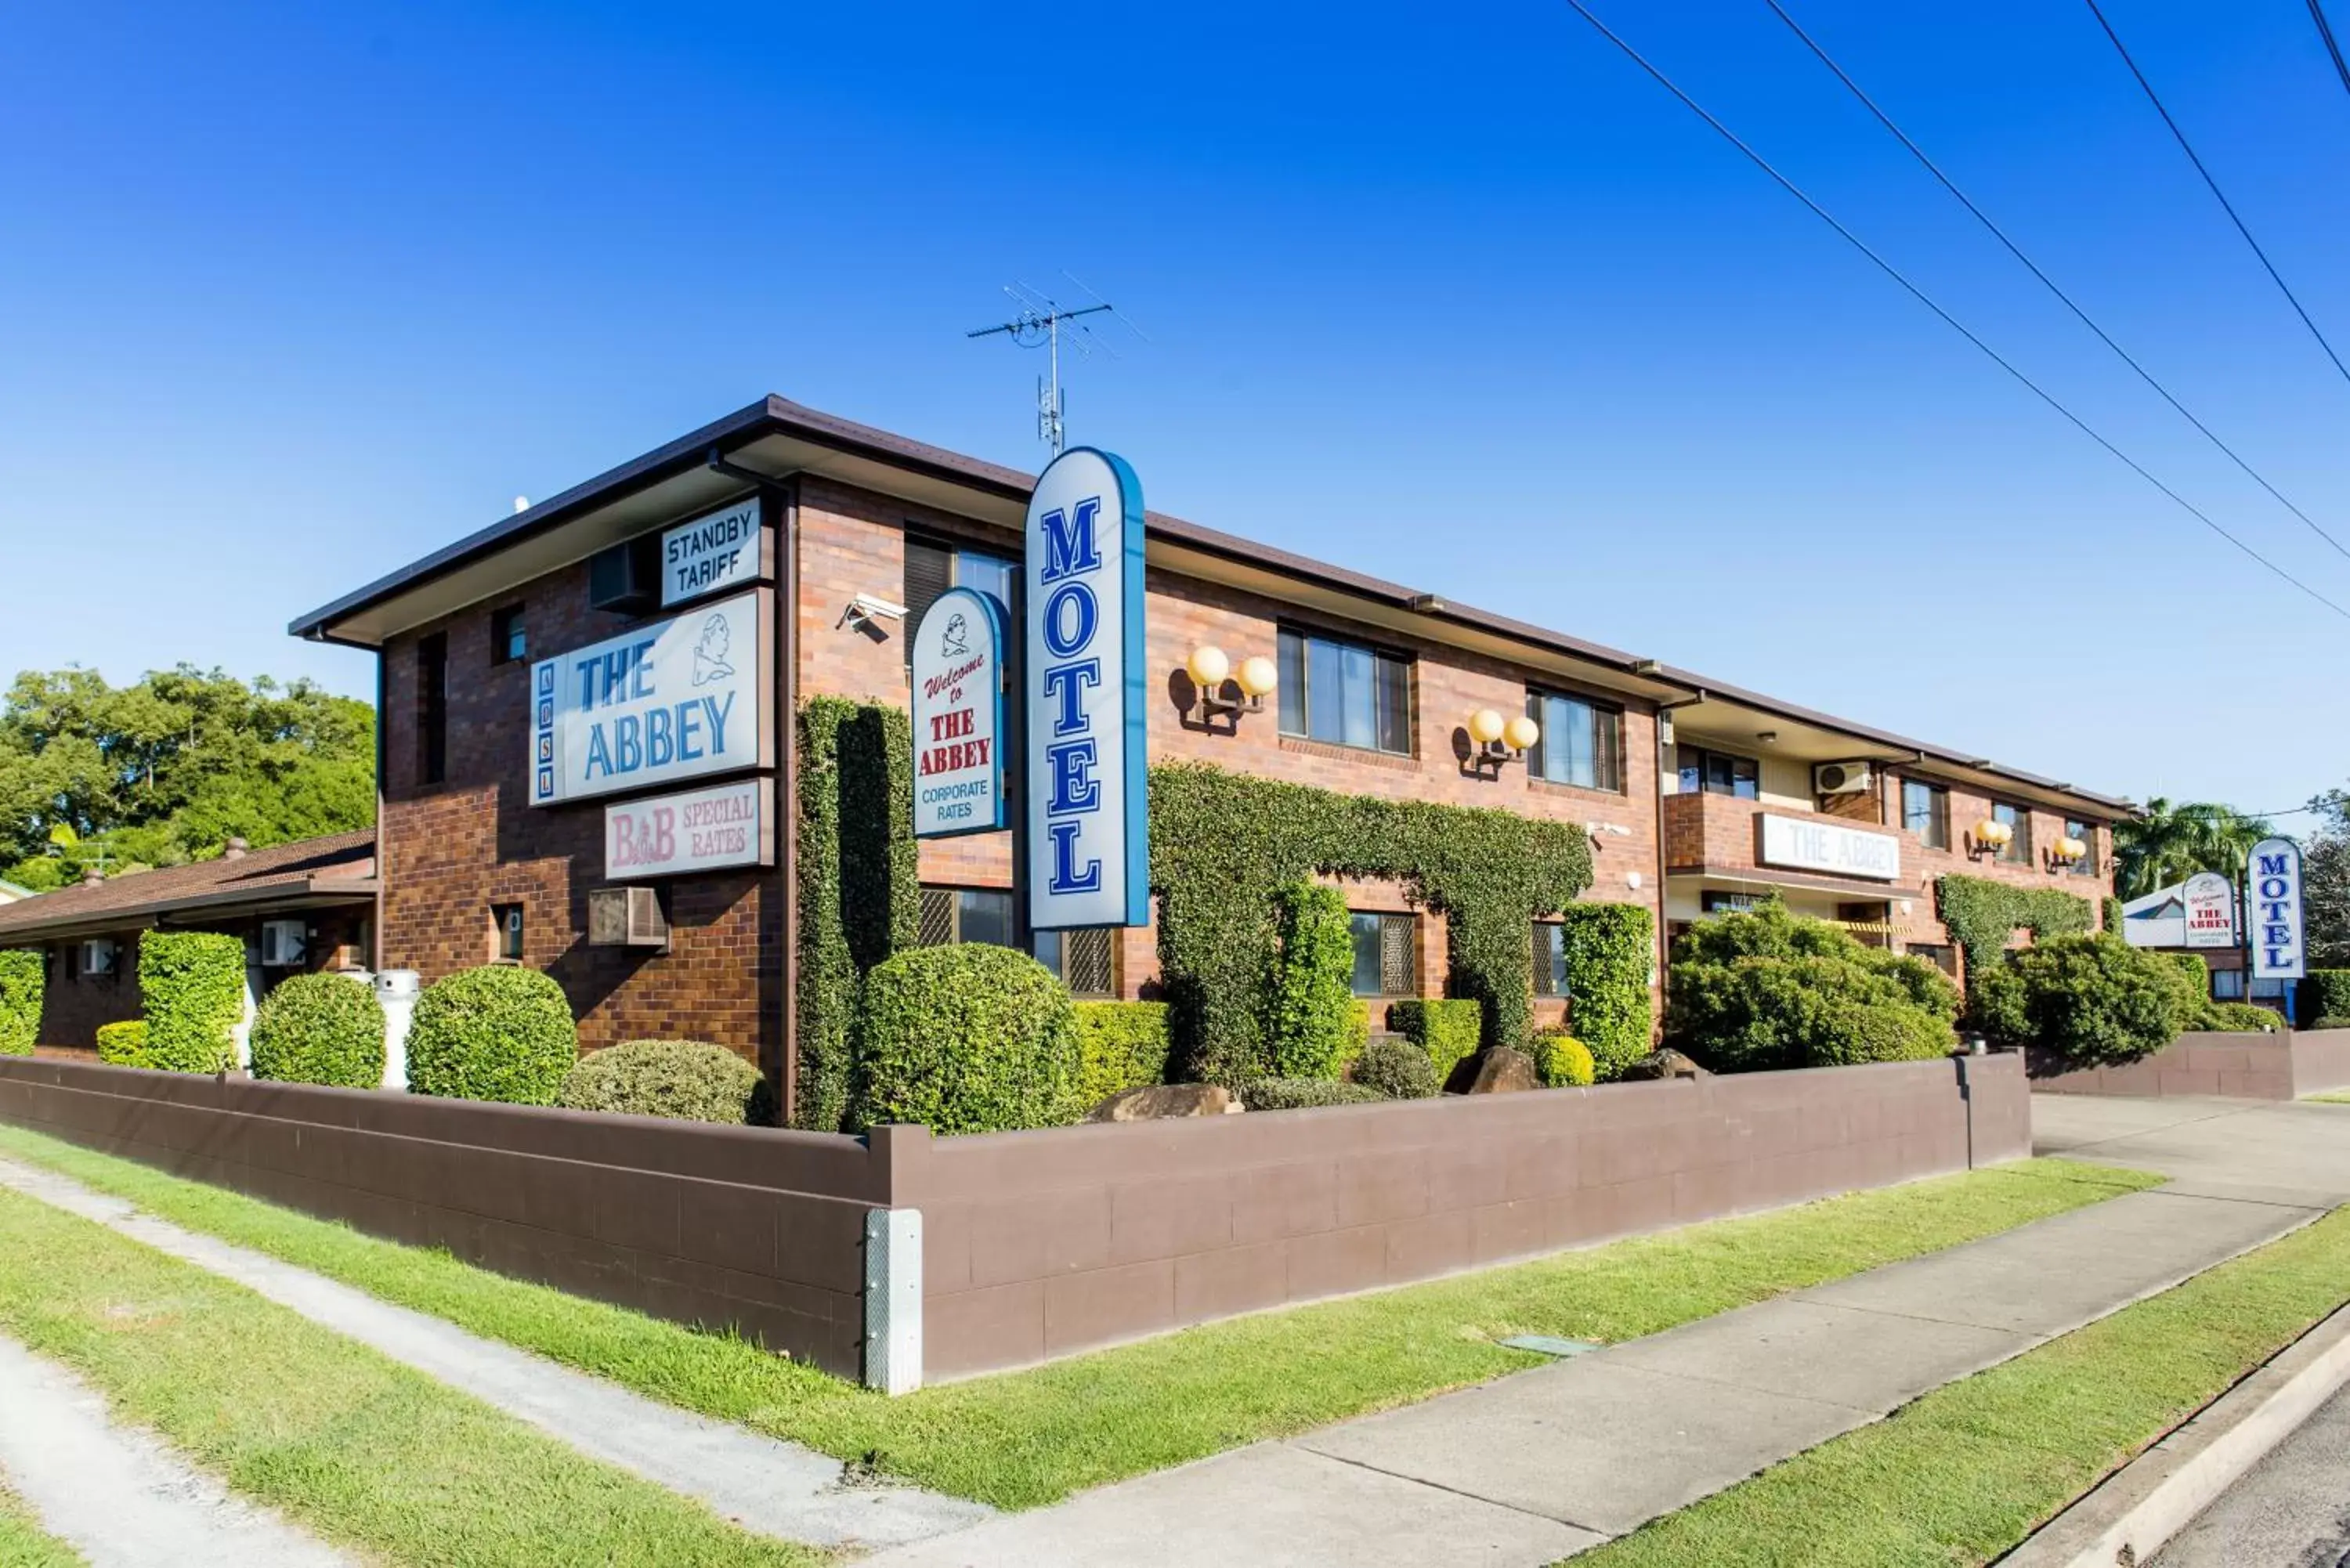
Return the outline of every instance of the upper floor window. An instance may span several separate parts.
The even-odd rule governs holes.
[[[427,785],[445,782],[447,763],[447,634],[437,631],[420,639],[416,649],[418,765],[419,781]]]
[[[2085,847],[2082,857],[2069,867],[2072,874],[2082,876],[2095,876],[2098,871],[2096,825],[2084,820],[2067,819],[2064,829],[2066,836],[2080,842]]]
[[[1353,992],[1363,997],[1409,997],[1418,994],[1417,917],[1409,913],[1357,913],[1349,915],[1354,951]]]
[[[494,611],[491,619],[491,662],[495,665],[524,661],[527,657],[527,642],[524,607],[515,604]]]
[[[1913,779],[1903,779],[1901,788],[1902,828],[1917,836],[1927,848],[1949,849],[1950,846],[1949,794],[1945,787]]]
[[[1020,563],[1013,559],[968,548],[940,545],[909,535],[905,542],[903,597],[907,609],[901,639],[910,664],[912,657],[912,633],[931,604],[951,587],[967,587],[993,596],[1009,619],[1014,606]],[[1006,640],[1016,645],[1018,639],[1014,636]]]
[[[1279,727],[1281,733],[1403,755],[1411,755],[1409,661],[1401,656],[1337,639],[1284,628],[1279,633]]]
[[[1999,850],[1998,860],[2030,866],[2033,860],[2032,843],[2031,815],[2029,810],[2006,803],[1993,802],[1991,814],[1993,820],[2009,826],[2012,832],[2008,843]]]
[[[1711,751],[1689,743],[1676,747],[1679,768],[1679,791],[1684,794],[1709,793],[1745,799],[1759,798],[1759,763],[1755,759]]]
[[[1527,758],[1529,776],[1597,791],[1618,792],[1622,789],[1620,760],[1621,714],[1617,710],[1561,694],[1537,691],[1528,694],[1528,712],[1542,732]]]

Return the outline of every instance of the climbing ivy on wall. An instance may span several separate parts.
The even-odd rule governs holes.
[[[1618,1077],[1626,1068],[1649,1053],[1653,1030],[1649,981],[1656,964],[1651,911],[1639,905],[1593,902],[1572,905],[1561,911],[1565,965],[1570,994],[1567,1031],[1588,1049],[1597,1078],[1604,1081]]]
[[[1425,907],[1446,914],[1452,992],[1482,1003],[1485,1044],[1518,1045],[1527,1035],[1532,977],[1531,921],[1561,909],[1592,883],[1588,840],[1580,826],[1526,819],[1504,811],[1346,795],[1308,786],[1230,774],[1204,763],[1170,763],[1150,771],[1151,887],[1159,894],[1159,959],[1183,1077],[1242,1084],[1268,1071],[1265,990],[1277,889],[1318,874],[1396,878]]]
[[[1971,992],[1978,976],[1996,961],[2015,930],[2028,930],[2035,940],[2090,930],[2095,909],[2089,899],[2052,888],[2028,888],[1958,874],[1945,874],[1936,881],[1939,917],[1964,954],[1967,983]]]
[[[815,698],[802,704],[797,722],[798,762],[799,991],[796,998],[799,1058],[794,1125],[815,1130],[840,1130],[847,1109],[852,1028],[865,971],[917,940],[920,909],[916,844],[911,836],[910,729],[904,710],[832,698]]]

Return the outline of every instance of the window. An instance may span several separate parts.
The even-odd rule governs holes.
[[[1957,977],[1956,950],[1952,945],[1911,942],[1905,945],[1906,955],[1922,960],[1934,965],[1953,980]]]
[[[2004,803],[1993,802],[1991,807],[1991,819],[2010,826],[2013,831],[2008,843],[1999,852],[1997,858],[2003,862],[2032,865],[2033,858],[2031,838],[2031,821],[2029,810]]]
[[[1042,931],[1035,934],[1034,951],[1038,960],[1060,977],[1074,997],[1108,997],[1116,995],[1113,931],[1106,929]]]
[[[1283,628],[1279,634],[1279,729],[1284,734],[1403,755],[1412,753],[1408,659],[1353,642]]]
[[[447,639],[445,633],[434,633],[421,639],[417,645],[417,668],[418,772],[423,784],[438,784],[445,781],[447,758]]]
[[[1771,901],[1773,895],[1711,889],[1700,889],[1700,913],[1707,915],[1751,913],[1762,908]]]
[[[1918,836],[1925,847],[1949,849],[1949,793],[1944,787],[1912,779],[1903,779],[1901,788],[1902,828]]]
[[[516,963],[523,961],[525,955],[525,911],[523,904],[493,905],[491,912],[493,931],[492,953],[494,961]]]
[[[2064,829],[2066,836],[2079,841],[2085,847],[2083,856],[2069,867],[2072,874],[2081,876],[2095,876],[2098,870],[2096,825],[2086,821],[2067,819]]]
[[[491,619],[491,663],[498,665],[524,661],[527,656],[527,644],[523,606],[514,605],[494,611]]]
[[[1557,693],[1530,692],[1527,711],[1540,728],[1541,737],[1527,756],[1529,776],[1593,790],[1621,792],[1620,756],[1621,715],[1617,710]]]
[[[1408,913],[1354,913],[1349,916],[1354,951],[1353,992],[1362,997],[1405,997],[1416,995],[1419,990],[1416,943],[1417,917]]]
[[[905,544],[904,602],[908,609],[901,638],[909,665],[912,656],[912,632],[930,606],[950,587],[967,587],[993,596],[1003,609],[1011,626],[1020,567],[1015,560],[974,550],[941,545],[909,535]],[[1018,637],[1008,637],[1007,658],[1019,642]]]
[[[1005,947],[1016,947],[1016,922],[1013,894],[1007,889],[985,889],[924,887],[920,889],[919,941],[923,945],[942,945],[960,942],[981,942]]]
[[[2241,1001],[2244,997],[2244,971],[2238,969],[2212,970],[2210,977],[2211,996],[2217,1001]]]
[[[1714,752],[1690,745],[1677,745],[1679,794],[1711,793],[1745,799],[1759,798],[1759,763],[1755,759]]]
[[[1534,927],[1534,993],[1537,996],[1564,998],[1570,996],[1564,939],[1564,926],[1555,922],[1536,922]]]

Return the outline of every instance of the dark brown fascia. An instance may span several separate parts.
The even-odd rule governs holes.
[[[222,890],[58,917],[47,921],[0,925],[0,948],[69,940],[161,924],[166,916],[206,913],[225,907],[246,906],[242,912],[256,917],[297,909],[321,908],[374,899],[380,886],[377,877],[360,878],[313,878],[255,889]]]

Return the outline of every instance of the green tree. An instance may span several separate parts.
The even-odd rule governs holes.
[[[2303,879],[2304,915],[2310,960],[2314,967],[2350,968],[2350,791],[2336,789],[2314,798],[2309,804],[2321,821],[2317,833],[2304,847]]]
[[[2116,892],[2124,898],[2137,898],[2205,870],[2232,873],[2241,870],[2251,846],[2275,832],[2269,820],[2245,815],[2224,805],[2204,802],[2171,803],[2161,796],[2149,800],[2141,817],[2116,822],[2114,830]]]
[[[0,697],[0,865],[6,878],[36,887],[57,887],[94,865],[109,873],[139,866],[180,864],[217,854],[230,836],[242,836],[255,847],[365,826],[373,819],[375,714],[367,703],[329,694],[307,681],[246,680],[184,665],[118,689],[86,669],[22,672]]]

